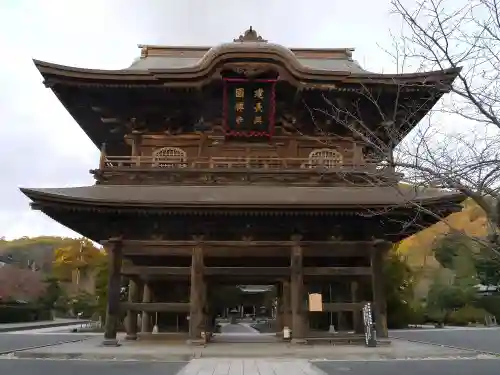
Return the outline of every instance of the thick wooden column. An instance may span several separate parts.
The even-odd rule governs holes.
[[[360,310],[353,310],[352,315],[353,313],[353,329],[355,333],[360,333],[358,334],[364,333],[364,329],[362,317],[362,311]],[[359,285],[358,281],[351,281],[351,302],[355,303],[360,301],[359,300],[359,295],[358,291],[359,289]]]
[[[197,243],[193,249],[192,255],[190,295],[190,310],[189,333],[189,340],[191,341],[201,339],[201,335],[204,317],[203,309],[205,301],[204,295],[205,291],[203,271],[204,267],[203,260],[203,254],[202,237],[196,235],[195,240]]]
[[[282,302],[283,322],[283,326],[287,326],[291,329],[292,325],[291,308],[291,294],[290,281],[285,279],[282,283]]]
[[[151,318],[150,313],[146,311],[142,311],[141,326],[141,332],[144,333],[151,333],[152,331],[151,322]],[[142,302],[145,303],[151,303],[152,301],[152,293],[149,281],[145,281],[143,287],[143,295]]]
[[[283,301],[283,289],[281,284],[277,284],[277,301],[276,312],[275,321],[276,329],[276,333],[280,333],[283,331],[284,325]]]
[[[379,337],[384,338],[388,337],[387,322],[387,310],[385,288],[385,283],[383,271],[384,259],[391,245],[390,243],[380,241],[382,242],[375,244],[371,250],[372,283],[372,285],[374,304],[373,309],[375,317],[375,323],[377,335]]]
[[[129,340],[137,340],[137,327],[138,325],[137,312],[132,310],[127,310],[126,323],[126,332],[127,330],[126,339]],[[137,280],[131,279],[129,281],[128,300],[130,303],[134,303],[138,302],[139,292]]]
[[[292,343],[303,343],[305,334],[304,330],[303,305],[303,292],[304,288],[303,281],[303,254],[300,242],[301,236],[295,235],[291,237],[293,242],[291,256],[291,279],[290,283],[291,293],[290,297],[291,302],[292,322]]]
[[[109,241],[108,250],[109,273],[108,280],[108,292],[107,311],[103,345],[110,346],[118,346],[117,333],[117,329],[119,324],[120,314],[120,300],[121,278],[122,248],[122,243],[120,239],[117,239],[113,241]]]
[[[136,130],[135,129],[132,133],[132,146],[131,153],[132,157],[136,159],[135,162],[136,166],[140,166],[140,148],[142,140],[142,133],[141,133]]]

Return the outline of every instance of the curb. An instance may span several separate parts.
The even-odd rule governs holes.
[[[56,342],[56,343],[40,345],[21,348],[14,349],[12,350],[0,351],[0,355],[7,355],[12,354],[16,357],[16,353],[36,349],[55,346],[68,343],[72,343],[84,341],[93,337],[80,337],[82,338],[68,340],[64,340]],[[31,353],[34,354],[36,353]]]
[[[41,353],[19,352],[12,352],[14,359],[36,359],[59,360],[78,360],[101,361],[136,361],[159,362],[188,362],[191,360],[200,357],[193,355],[176,355],[164,356],[146,355],[148,354],[140,355],[100,355],[77,353]]]
[[[13,354],[15,359],[34,359],[57,360],[77,360],[100,361],[133,361],[156,362],[188,362],[193,359],[208,358],[218,358],[222,359],[227,358],[227,354],[202,356],[195,353],[183,355],[178,355],[160,356],[143,354],[139,355],[101,355],[77,353],[46,353],[14,352]],[[387,355],[361,357],[357,355],[350,356],[314,357],[302,357],[293,355],[287,356],[278,356],[272,355],[266,356],[258,355],[254,356],[250,355],[238,355],[233,358],[247,359],[254,358],[270,358],[283,360],[290,359],[301,359],[309,361],[312,364],[326,362],[359,362],[392,361],[433,360],[454,359],[458,358],[463,359],[474,359],[478,356],[470,352],[470,355],[444,356],[428,357],[430,356],[419,356],[399,357]]]
[[[83,320],[79,321],[70,322],[58,323],[49,323],[37,325],[25,326],[6,328],[0,327],[0,333],[19,331],[33,330],[34,329],[52,328],[68,326],[80,324],[84,324],[90,322],[87,320]]]
[[[484,354],[497,357],[500,357],[500,352],[493,352],[477,349],[466,348],[449,345],[430,342],[420,340],[410,339],[393,336],[391,338],[399,340],[403,340],[405,341],[423,344],[441,347],[448,348],[456,350],[460,350],[478,354]]]

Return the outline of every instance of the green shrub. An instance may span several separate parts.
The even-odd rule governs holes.
[[[500,321],[500,296],[494,295],[496,296],[488,296],[480,297],[477,301],[476,306],[485,310],[492,315],[496,317],[497,321]]]
[[[15,323],[30,322],[44,320],[52,320],[51,311],[42,309],[37,306],[33,305],[22,305],[10,304],[8,305],[0,305],[0,323]]]
[[[471,306],[465,306],[453,312],[449,315],[449,323],[455,325],[461,326],[465,326],[471,323],[484,323],[485,317],[488,313],[486,310]]]
[[[433,309],[426,311],[426,315],[425,320],[431,323],[438,324],[442,324],[446,322],[447,320],[447,312],[443,310],[436,309]]]

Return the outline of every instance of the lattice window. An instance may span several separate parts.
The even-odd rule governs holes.
[[[343,161],[343,158],[341,153],[333,149],[328,149],[319,149],[312,151],[309,155],[309,168],[317,167],[318,166],[322,166],[326,168],[333,168],[337,166],[342,165]]]
[[[185,167],[187,159],[185,151],[179,148],[173,147],[165,147],[154,151],[153,156],[154,167],[169,168],[174,168]]]

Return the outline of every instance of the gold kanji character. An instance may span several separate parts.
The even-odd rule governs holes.
[[[256,116],[254,119],[254,124],[262,124],[262,116]]]
[[[254,110],[256,112],[261,112],[263,111],[263,107],[261,102],[257,102],[255,105]]]
[[[254,98],[261,99],[265,98],[264,97],[264,90],[261,88],[259,88],[254,91]]]
[[[244,110],[244,102],[236,102],[235,107],[236,112],[243,112]]]
[[[242,116],[237,116],[235,122],[236,120],[236,122],[239,126],[244,120]]]
[[[235,91],[235,97],[238,98],[244,98],[244,88],[236,88]]]

